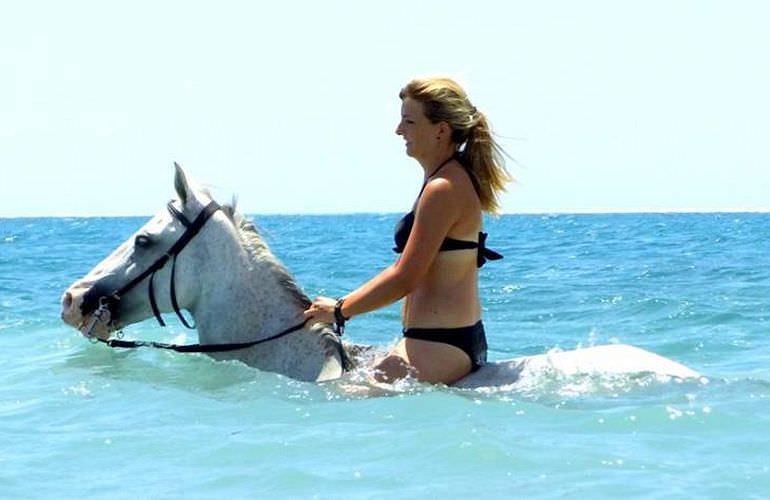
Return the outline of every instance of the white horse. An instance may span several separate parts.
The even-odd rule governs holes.
[[[271,252],[254,227],[231,207],[218,205],[207,191],[190,182],[181,167],[176,165],[175,186],[178,197],[83,278],[71,285],[62,297],[62,319],[88,336],[119,348],[149,345],[190,352],[206,352],[218,359],[236,359],[262,370],[280,373],[299,380],[325,381],[342,377],[349,359],[348,352],[363,346],[344,345],[326,324],[304,324],[302,313],[310,302],[290,274]],[[515,383],[528,370],[549,369],[565,375],[581,373],[650,373],[681,378],[698,377],[698,373],[680,364],[639,348],[616,344],[512,359],[488,364],[457,383],[459,387],[501,386]],[[188,311],[195,321],[200,345],[180,346],[109,339],[112,332],[155,315],[162,325],[161,312],[176,311],[185,324],[179,309]]]

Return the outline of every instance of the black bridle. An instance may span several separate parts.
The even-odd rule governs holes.
[[[219,204],[212,200],[198,215],[193,221],[189,221],[184,214],[173,206],[173,201],[168,202],[167,207],[173,218],[186,227],[185,231],[169,250],[146,269],[129,282],[108,295],[104,295],[99,298],[99,307],[93,314],[93,318],[85,332],[86,336],[115,348],[127,348],[150,347],[188,353],[203,353],[233,351],[250,347],[280,338],[304,328],[307,320],[268,337],[253,341],[238,343],[200,345],[202,344],[181,345],[147,341],[130,341],[118,339],[103,339],[91,336],[91,332],[106,311],[110,310],[123,296],[149,277],[148,290],[149,297],[154,316],[162,327],[167,326],[160,314],[155,297],[153,282],[155,273],[164,267],[168,260],[172,261],[170,284],[170,294],[172,307],[182,323],[189,329],[196,328],[186,321],[178,306],[175,285],[175,266],[177,256],[198,233],[214,213],[222,208]],[[336,338],[344,368],[346,366],[346,357],[340,340]]]
[[[99,296],[97,310],[94,303],[86,300],[82,307],[84,315],[94,309],[94,317],[85,332],[85,336],[91,336],[91,331],[101,319],[105,311],[112,311],[114,306],[120,301],[125,294],[132,290],[149,277],[148,290],[150,303],[154,316],[160,325],[165,328],[166,324],[160,314],[154,291],[154,274],[164,267],[168,261],[172,259],[172,266],[170,282],[170,292],[172,307],[183,324],[190,329],[195,327],[189,324],[183,316],[178,306],[175,285],[175,275],[176,259],[179,254],[199,232],[212,215],[222,207],[212,200],[198,215],[192,222],[173,206],[173,200],[168,203],[167,207],[173,218],[185,226],[185,231],[172,246],[141,273],[124,285],[111,292]]]
[[[190,325],[183,316],[178,305],[175,286],[175,269],[177,256],[198,233],[213,214],[222,208],[219,204],[212,200],[198,215],[192,222],[187,219],[182,212],[175,208],[171,200],[167,207],[173,218],[180,222],[187,229],[165,254],[160,257],[144,271],[129,282],[114,292],[108,299],[119,300],[124,295],[135,287],[149,276],[148,292],[151,306],[154,315],[160,326],[165,327],[166,325],[160,314],[155,296],[153,284],[155,273],[164,267],[170,258],[172,265],[170,283],[170,296],[173,309],[180,320],[188,329],[193,329],[195,325]]]

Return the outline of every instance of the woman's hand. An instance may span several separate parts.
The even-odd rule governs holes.
[[[311,320],[315,322],[330,323],[334,323],[335,320],[334,311],[337,300],[327,297],[317,297],[312,303],[308,309],[304,311],[304,319],[307,321]]]

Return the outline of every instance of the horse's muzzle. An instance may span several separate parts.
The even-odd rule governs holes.
[[[96,286],[86,287],[76,284],[69,288],[63,295],[61,299],[61,317],[64,322],[86,334],[106,339],[112,330],[112,307],[107,307],[106,311],[102,311],[99,317],[95,319],[94,314],[97,310],[102,291]]]

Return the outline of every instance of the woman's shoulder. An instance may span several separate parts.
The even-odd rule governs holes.
[[[479,201],[473,186],[462,166],[455,168],[445,168],[440,174],[429,180],[418,202],[418,211],[424,211],[428,209],[432,212],[440,213],[451,218],[461,217],[472,212],[479,207]],[[433,211],[428,207],[434,207]]]
[[[430,179],[425,187],[424,196],[442,198],[447,197],[457,199],[468,197],[476,198],[475,190],[471,179],[468,172],[456,159],[434,177]]]

